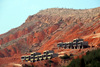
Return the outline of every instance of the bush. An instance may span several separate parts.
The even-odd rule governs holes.
[[[30,49],[29,52],[32,52],[32,49]]]
[[[66,53],[64,56],[60,57],[62,59],[69,59],[70,58]]]
[[[86,56],[83,56],[82,59],[77,58],[79,59],[73,59],[72,62],[66,67],[100,67],[100,49],[96,50],[94,50],[89,52],[89,50],[86,54]]]
[[[68,66],[69,67],[80,67],[80,59],[79,58],[75,60],[74,58],[72,61]]]
[[[60,57],[62,60],[63,58],[64,64],[66,60],[70,58],[66,53],[63,57]]]
[[[51,60],[48,60],[48,63],[55,63]]]

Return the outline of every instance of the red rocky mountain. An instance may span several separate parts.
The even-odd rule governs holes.
[[[16,58],[19,57],[21,56],[19,55],[30,53],[32,51],[36,51],[41,52],[48,49],[51,50],[55,50],[57,43],[62,42],[66,42],[71,41],[75,38],[82,38],[89,42],[90,47],[92,45],[97,46],[100,42],[100,7],[96,8],[90,9],[72,9],[56,8],[52,8],[44,10],[42,10],[36,14],[33,15],[28,17],[25,22],[20,26],[16,28],[12,29],[6,33],[1,35],[0,36],[0,64],[4,64],[12,62],[20,62],[20,58]],[[4,61],[6,59],[9,61]],[[16,61],[14,60],[17,59]]]

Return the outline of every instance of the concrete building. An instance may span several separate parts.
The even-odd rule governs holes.
[[[39,55],[38,54],[39,58],[40,61],[45,59],[43,59],[43,54]]]
[[[57,43],[58,48],[69,49],[81,49],[89,47],[88,44],[88,42],[83,40],[83,39],[76,38],[78,39],[73,39],[73,42],[58,43],[58,45]]]
[[[47,54],[43,54],[43,60],[47,60]]]
[[[22,56],[21,58],[22,62],[24,60],[27,62],[33,62],[40,61],[44,60],[51,59],[58,56],[58,54],[55,54],[54,51],[50,50],[46,50],[46,52],[45,50],[43,54],[36,52],[32,52],[31,55]]]
[[[31,63],[32,62],[39,61],[38,55],[41,55],[41,53],[37,52],[32,52],[30,58]]]
[[[69,45],[69,49],[72,49],[73,47],[73,42],[69,42],[68,45]]]
[[[36,55],[35,57],[35,61],[39,61],[39,55]]]
[[[25,57],[25,61],[28,62],[30,61],[30,55],[26,55]]]
[[[37,52],[33,52],[32,51],[31,56],[41,55],[41,53]]]
[[[62,49],[63,43],[64,42],[61,42],[57,44],[58,50],[61,46]]]
[[[30,62],[35,62],[35,59],[30,59]]]
[[[43,54],[47,54],[46,55],[50,53],[54,53],[55,52],[51,50],[47,50],[43,52]]]
[[[53,57],[53,53],[49,53],[47,57],[47,59],[52,59]]]
[[[22,63],[24,61],[25,61],[26,56],[21,56]]]
[[[64,49],[67,47],[67,43],[63,43],[62,46],[63,50]]]
[[[51,59],[51,57],[54,53],[55,52],[51,50],[47,50],[45,51],[44,51],[43,55],[43,59],[46,60],[47,59]]]

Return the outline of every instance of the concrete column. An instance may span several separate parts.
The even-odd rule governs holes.
[[[66,48],[67,50],[67,45]]]
[[[78,49],[78,46],[76,46],[76,49]]]
[[[80,46],[77,47],[80,49]]]
[[[75,45],[74,48],[75,50]]]
[[[80,49],[80,46],[77,46],[78,49]]]
[[[63,48],[64,50],[64,47]]]
[[[72,49],[72,46],[69,48]]]
[[[69,49],[70,49],[68,45],[67,47]]]
[[[68,49],[71,49],[69,47],[68,45]]]
[[[66,48],[67,49],[68,49],[67,45]]]
[[[59,50],[59,47],[58,48]]]
[[[83,45],[82,48],[83,50]]]
[[[77,46],[77,49],[79,49],[79,46]]]
[[[22,61],[23,63],[23,60]]]

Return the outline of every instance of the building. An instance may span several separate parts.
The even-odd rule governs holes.
[[[63,42],[61,42],[57,44],[58,49],[59,48],[63,46]]]
[[[26,62],[30,62],[30,55],[26,55],[25,58],[25,60]]]
[[[37,52],[32,52],[30,58],[30,62],[40,61],[39,60],[38,55],[41,55],[41,53]]]
[[[55,52],[51,50],[47,50],[42,53],[45,54],[53,53]]]
[[[46,52],[45,50],[43,54],[36,52],[32,52],[31,55],[22,56],[21,58],[22,62],[24,60],[27,62],[33,62],[40,61],[44,60],[51,59],[58,56],[58,54],[55,54],[54,51],[48,50],[46,50]]]
[[[39,59],[40,61],[45,59],[43,59],[44,54],[40,54],[42,55],[39,55]]]
[[[84,39],[82,39],[76,38],[78,39],[73,39],[73,41],[71,42],[59,43],[57,44],[58,50],[59,48],[68,49],[81,49],[89,47],[88,44],[88,42],[83,40]]]
[[[22,63],[24,61],[25,61],[26,56],[21,56]]]
[[[35,62],[35,56],[30,56],[30,62]]]
[[[41,55],[41,53],[37,52],[33,52],[32,51],[31,56]]]

